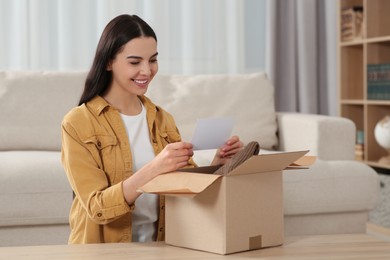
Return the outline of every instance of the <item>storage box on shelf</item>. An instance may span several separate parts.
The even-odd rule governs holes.
[[[347,41],[352,40],[363,37],[363,10],[362,6],[351,6],[353,7],[348,7],[344,8],[341,12],[341,37],[343,41]]]
[[[386,116],[390,114],[390,82],[385,81],[379,82],[373,82],[372,73],[373,70],[383,69],[390,64],[390,27],[387,25],[390,24],[390,1],[384,0],[339,0],[339,76],[340,98],[340,115],[350,119],[356,123],[357,131],[361,131],[364,135],[363,147],[363,161],[374,167],[390,169],[390,165],[377,162],[381,158],[389,153],[378,144],[375,138],[374,131],[377,122]],[[362,34],[355,37],[345,37],[345,17],[346,13],[355,20],[357,14],[352,11],[362,10]]]

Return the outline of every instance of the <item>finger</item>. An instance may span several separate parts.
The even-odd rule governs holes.
[[[177,163],[177,169],[180,169],[181,168],[189,165],[188,161],[189,160]]]
[[[230,150],[226,152],[223,153],[223,156],[226,157],[232,156],[239,152],[241,149],[242,148],[235,148],[237,149]]]
[[[237,142],[236,142],[230,145],[224,145],[221,149],[221,151],[225,152],[225,153],[235,149],[241,149],[242,147],[243,146],[241,141]]]
[[[192,156],[193,154],[193,150],[191,149],[179,149],[175,150],[175,152],[174,156],[180,157],[181,156]]]
[[[225,152],[220,152],[220,156],[225,158],[226,157],[231,157],[233,156],[241,150],[241,148],[235,148],[237,149],[233,149]]]
[[[230,137],[226,143],[226,144],[230,145],[235,143],[239,141],[239,137],[237,136],[233,136],[231,137]]]
[[[177,168],[182,167],[188,164],[189,159],[190,161],[190,156],[178,156],[173,159],[174,164]]]
[[[166,146],[168,147],[169,145],[169,148],[174,149],[192,149],[193,147],[194,146],[190,143],[186,142],[174,142],[176,143],[171,143]]]

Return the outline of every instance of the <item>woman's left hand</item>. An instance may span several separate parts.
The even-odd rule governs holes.
[[[239,151],[242,149],[243,145],[238,136],[233,136],[227,140],[223,146],[218,149],[212,162],[211,165],[222,165],[226,163],[233,156]]]

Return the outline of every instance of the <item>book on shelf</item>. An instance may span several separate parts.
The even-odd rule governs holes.
[[[363,161],[364,159],[364,131],[362,130],[358,130],[356,136],[355,153],[355,160]]]
[[[347,7],[342,9],[341,12],[341,40],[344,41],[350,41],[355,39],[359,39],[363,38],[363,7],[361,6],[350,6],[352,7]]]
[[[367,64],[367,98],[373,100],[390,100],[390,62],[385,64]]]
[[[364,145],[362,144],[356,144],[355,147],[355,160],[362,161],[364,160]]]

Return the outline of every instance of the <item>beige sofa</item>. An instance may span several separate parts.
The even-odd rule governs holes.
[[[245,143],[256,139],[262,147],[261,154],[280,150],[287,151],[309,149],[311,154],[318,156],[317,162],[308,170],[284,171],[284,191],[285,231],[287,235],[345,233],[365,232],[365,226],[369,212],[377,204],[379,189],[377,173],[365,164],[353,160],[354,154],[355,126],[351,121],[344,118],[294,113],[276,113],[274,107],[273,88],[263,72],[245,75],[198,75],[194,76],[158,75],[149,87],[148,96],[175,116],[178,126],[182,133],[183,139],[190,140],[197,118],[224,116],[232,116],[235,120],[234,134],[238,134]],[[0,246],[13,245],[66,244],[69,231],[68,216],[72,198],[72,193],[60,161],[61,136],[60,125],[63,115],[77,104],[86,74],[85,72],[61,72],[5,71],[0,73],[0,230]],[[200,165],[207,165],[210,161],[214,151],[208,150],[195,153],[194,159]]]

